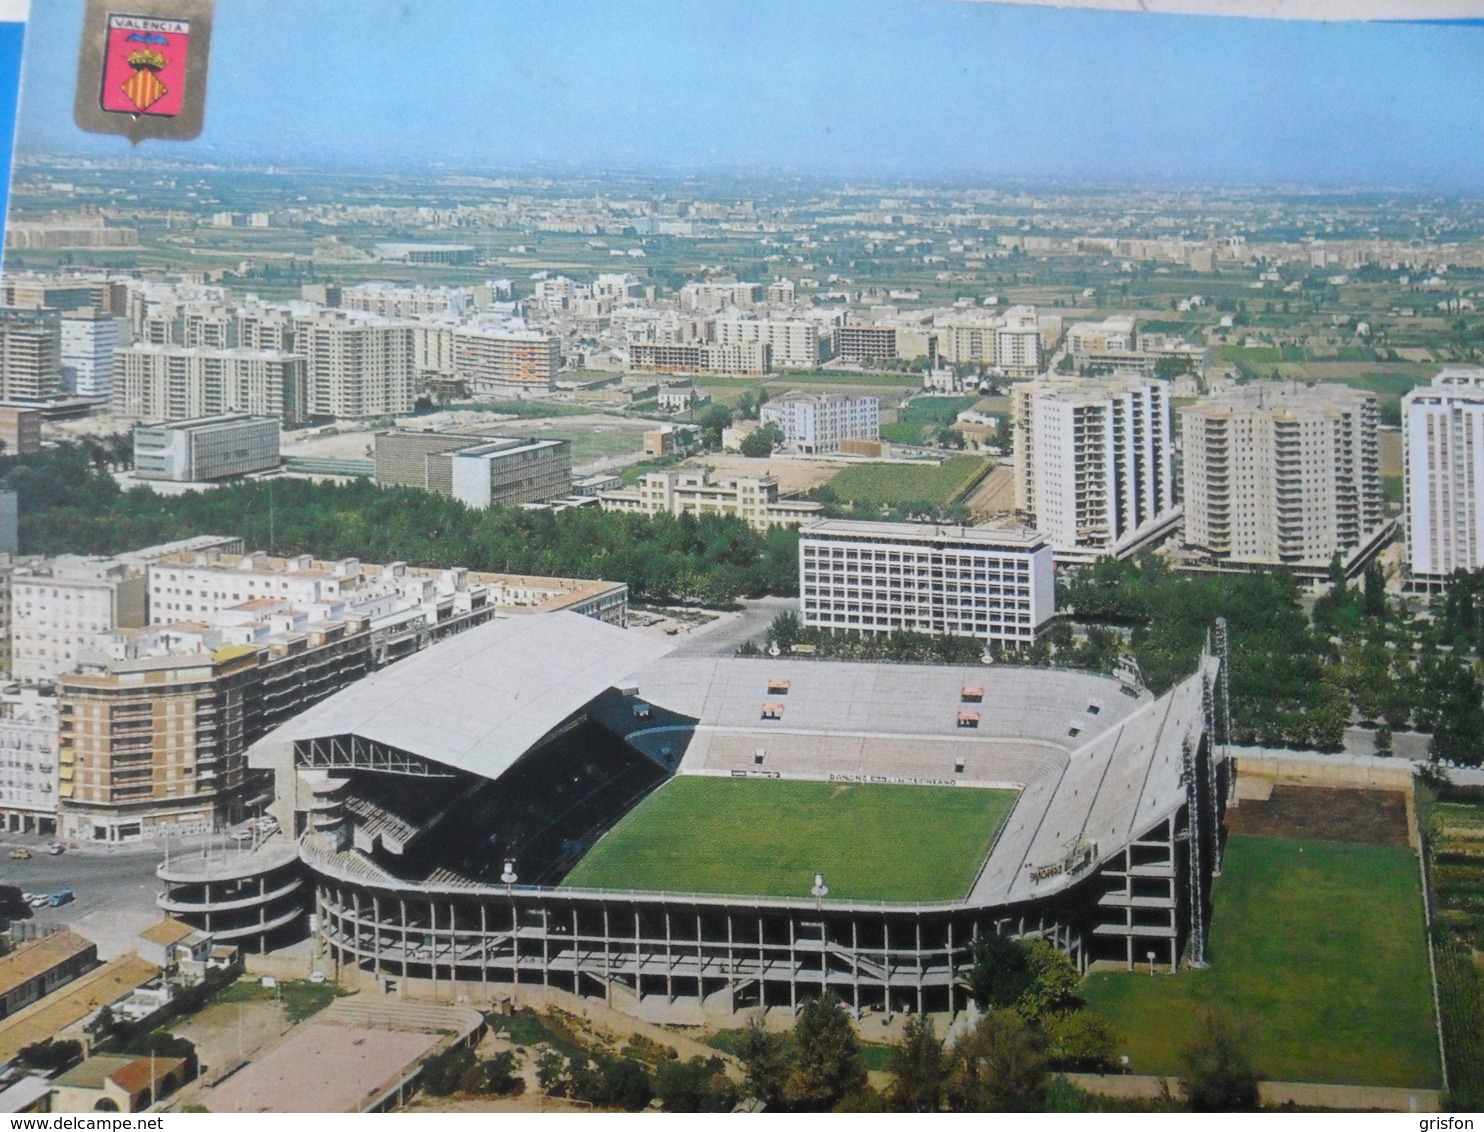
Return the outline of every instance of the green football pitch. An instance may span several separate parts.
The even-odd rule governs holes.
[[[1012,790],[689,776],[676,777],[642,802],[591,849],[562,883],[575,887],[809,898],[815,872],[824,872],[831,899],[898,901],[956,900],[967,894],[1018,795]]]
[[[1144,973],[1096,972],[1084,982],[1083,994],[1091,1008],[1112,1022],[1136,1073],[1180,1074],[1183,1050],[1193,1041],[1206,1009],[1223,1008],[1246,1029],[1245,1042],[1257,1070],[1267,1079],[1402,1087],[1437,1086],[1440,1078],[1419,870],[1415,853],[1406,847],[1235,835],[1229,841],[1224,874],[1215,882],[1209,969],[1152,977]]]

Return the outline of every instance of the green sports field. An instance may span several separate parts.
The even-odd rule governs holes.
[[[878,784],[860,785],[691,775],[676,777],[642,802],[589,851],[563,883],[568,886],[808,898],[816,871],[824,872],[832,899],[907,901],[954,900],[966,895],[1017,797],[1016,791]]]
[[[1082,991],[1092,1009],[1108,1018],[1120,1033],[1119,1053],[1130,1053],[1135,1073],[1179,1074],[1181,1057],[1207,1007],[1218,1004],[1249,1027],[1249,1049],[1258,1072],[1266,1079],[1406,1087],[1436,1086],[1440,1078],[1418,865],[1415,854],[1406,847],[1232,835],[1223,876],[1215,882],[1209,969],[1172,976],[1099,972],[1088,977]]]

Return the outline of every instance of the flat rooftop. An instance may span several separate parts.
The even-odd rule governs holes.
[[[356,1112],[391,1085],[407,1069],[427,1054],[442,1038],[441,1034],[395,1031],[309,1022],[293,1031],[287,1039],[201,1097],[201,1103],[212,1113],[313,1112]]]
[[[1030,552],[1048,545],[1046,538],[1037,530],[1021,527],[969,527],[938,524],[905,523],[827,519],[807,525],[800,530],[801,537],[812,537],[869,542],[917,543],[927,545],[938,543],[990,549],[1000,548]]]

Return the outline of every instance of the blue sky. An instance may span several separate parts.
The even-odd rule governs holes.
[[[597,0],[227,0],[217,6],[205,130],[195,143],[144,142],[143,154],[402,169],[441,163],[493,171],[739,169],[885,177],[1433,186],[1464,191],[1484,190],[1484,27],[1326,24],[1071,11],[937,0]],[[32,6],[18,136],[21,150],[124,155],[127,141],[83,134],[71,123],[81,0],[44,0]]]

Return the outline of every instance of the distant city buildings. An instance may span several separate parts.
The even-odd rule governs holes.
[[[740,518],[755,529],[796,526],[820,518],[823,504],[810,501],[780,499],[777,478],[773,476],[713,478],[709,469],[675,469],[644,473],[636,488],[601,493],[599,499],[604,510],[654,515],[659,513],[734,516]]]
[[[1173,370],[1200,373],[1204,367],[1204,347],[1189,344],[1180,338],[1162,333],[1140,333],[1134,316],[1116,315],[1097,322],[1074,323],[1065,334],[1070,357],[1078,371],[1114,373],[1135,373],[1151,377],[1156,375],[1163,360]]]
[[[1337,553],[1347,559],[1386,530],[1377,438],[1379,413],[1376,395],[1342,385],[1262,382],[1234,387],[1181,410],[1185,543],[1219,561],[1324,569]]]
[[[1031,643],[1055,612],[1052,546],[1039,532],[925,524],[823,520],[804,527],[800,533],[800,611],[804,626],[869,633],[913,632],[970,637],[1006,642]]]
[[[1441,584],[1456,571],[1472,571],[1484,566],[1484,409],[1484,368],[1449,366],[1435,376],[1430,385],[1415,388],[1402,397],[1403,459],[1407,556],[1413,578],[1423,584]]]
[[[759,425],[775,425],[781,432],[785,449],[808,454],[836,453],[849,441],[876,441],[880,439],[880,403],[878,397],[846,394],[806,394],[796,390],[768,400],[759,411]]]
[[[1124,556],[1173,530],[1180,516],[1174,501],[1170,408],[1165,381],[1134,377],[1091,380],[1051,378],[1019,385],[1014,389],[1016,473],[1016,508],[1048,538],[1061,560],[1087,559],[1105,554]]]
[[[719,345],[646,342],[631,342],[628,347],[630,369],[640,372],[681,373],[711,373],[738,376],[762,376],[771,370],[771,346],[759,341]]]

